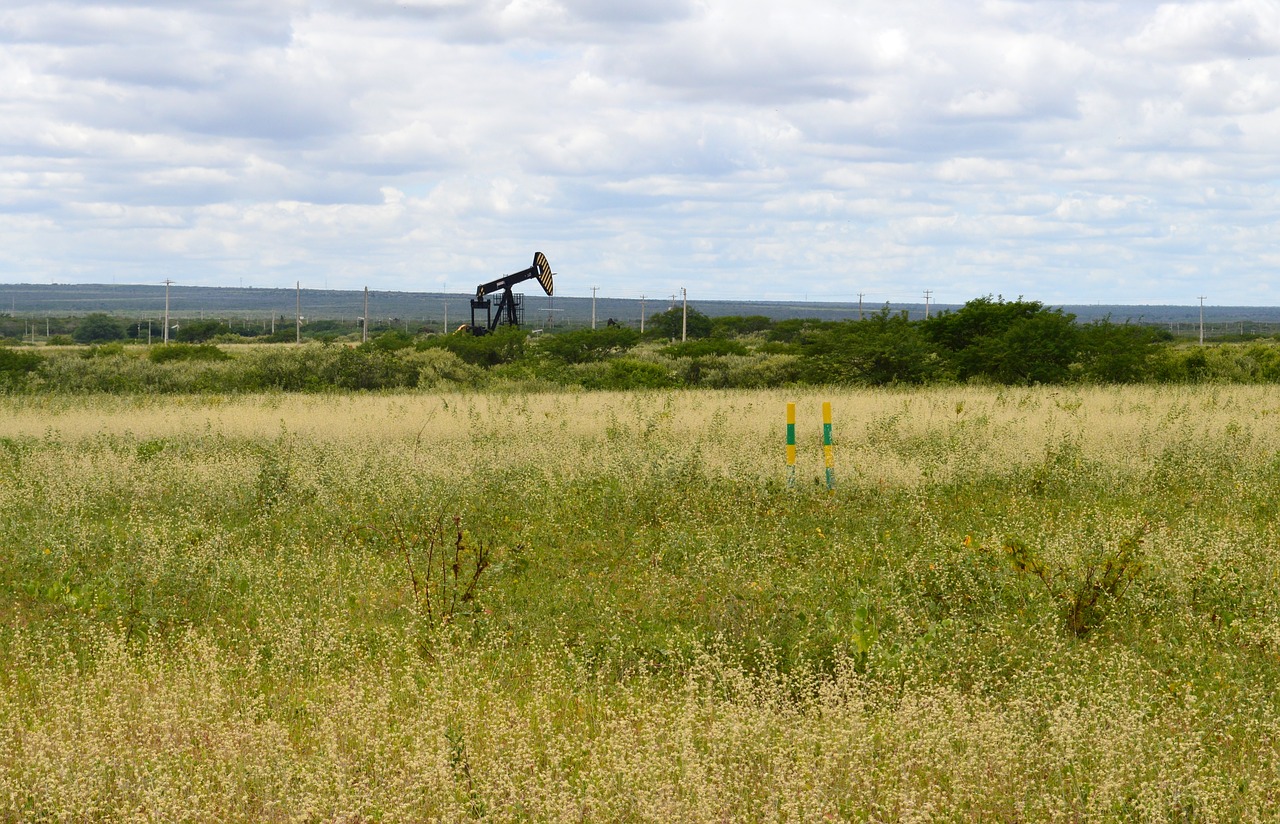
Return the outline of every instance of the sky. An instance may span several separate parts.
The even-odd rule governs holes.
[[[132,283],[467,292],[483,281],[527,268],[536,250],[550,258],[558,295],[662,298],[838,301],[958,303],[987,294],[1052,303],[1280,305],[1280,0],[1177,2],[1070,0],[218,0],[97,2],[6,2],[0,9],[0,283]]]

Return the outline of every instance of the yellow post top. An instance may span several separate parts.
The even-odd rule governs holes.
[[[796,421],[796,406],[794,402],[788,402],[786,406],[786,423],[789,424],[794,425]]]
[[[832,424],[832,411],[830,402],[823,402],[822,406],[823,424]]]

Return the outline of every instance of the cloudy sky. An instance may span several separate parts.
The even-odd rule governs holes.
[[[0,282],[289,286],[466,292],[483,280],[525,268],[539,249],[551,259],[561,294],[662,298],[686,286],[692,298],[903,301],[959,302],[988,292],[1060,303],[1193,303],[1203,294],[1211,305],[1280,305],[1280,0],[1166,3],[1128,0],[144,0],[133,2],[9,2],[0,5]]]

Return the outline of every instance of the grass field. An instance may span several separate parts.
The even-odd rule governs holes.
[[[1280,814],[1280,426],[1280,391],[1266,387],[1007,389],[961,387],[910,391],[751,392],[0,398],[0,820],[369,821],[1275,820]],[[830,495],[821,481],[820,401],[834,404],[838,487]],[[789,490],[782,458],[785,401],[799,403],[800,478]]]

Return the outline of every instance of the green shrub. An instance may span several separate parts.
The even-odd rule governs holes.
[[[911,323],[905,313],[891,314],[885,309],[862,321],[823,324],[802,329],[800,333],[801,358],[800,369],[802,378],[811,384],[846,383],[870,385],[919,384],[944,376],[944,363],[917,324]]]
[[[183,361],[218,361],[231,359],[229,355],[215,345],[207,344],[194,345],[192,344],[175,343],[150,349],[147,356],[152,363],[165,363]]]
[[[540,337],[537,349],[546,356],[571,364],[593,362],[628,351],[638,343],[640,338],[638,331],[623,326],[612,326],[596,330],[588,329],[575,330]]]
[[[501,328],[494,332],[482,335],[473,335],[465,331],[429,338],[416,344],[419,350],[440,348],[451,352],[468,363],[486,367],[509,363],[522,359],[526,352],[527,332],[513,328]]]
[[[221,320],[184,320],[178,322],[178,330],[173,337],[183,343],[203,343],[220,335],[229,334],[232,329]]]
[[[96,343],[120,340],[125,337],[125,327],[123,322],[104,313],[92,313],[79,320],[73,333],[74,340],[79,343]]]
[[[769,317],[761,315],[752,315],[750,316],[720,316],[712,319],[712,337],[734,337],[754,334],[770,331],[773,327],[773,322]]]
[[[1072,315],[1048,308],[1038,301],[1008,301],[988,296],[969,301],[960,310],[943,312],[922,323],[921,328],[925,338],[937,348],[959,380],[988,380],[1010,385],[1029,385],[1037,383],[1063,383],[1070,377],[1070,370],[1080,351],[1080,333]]]
[[[652,316],[648,320],[645,337],[649,339],[679,340],[682,336],[692,339],[711,337],[713,325],[711,318],[691,306],[687,310],[687,320],[682,307],[678,306]]]
[[[404,355],[407,362],[416,366],[418,373],[418,387],[435,387],[453,385],[475,388],[483,384],[485,377],[484,370],[463,360],[452,352],[442,349],[429,349]]]
[[[395,354],[378,349],[341,347],[333,365],[332,384],[339,389],[374,390],[415,387],[420,374],[417,367],[399,358]]]
[[[379,350],[391,352],[399,351],[414,346],[414,337],[402,330],[388,330],[369,340],[365,345]]]
[[[678,384],[670,371],[658,363],[631,358],[618,358],[604,363],[591,365],[591,368],[579,372],[580,384],[585,388],[592,389],[615,390],[654,389],[671,387]]]
[[[749,349],[740,342],[723,338],[708,338],[674,343],[663,348],[660,353],[669,358],[687,358],[728,356],[733,355],[740,356],[748,354]]]
[[[29,377],[43,364],[43,358],[39,355],[32,352],[18,351],[5,347],[0,347],[0,389],[15,389],[24,387],[28,383]]]

